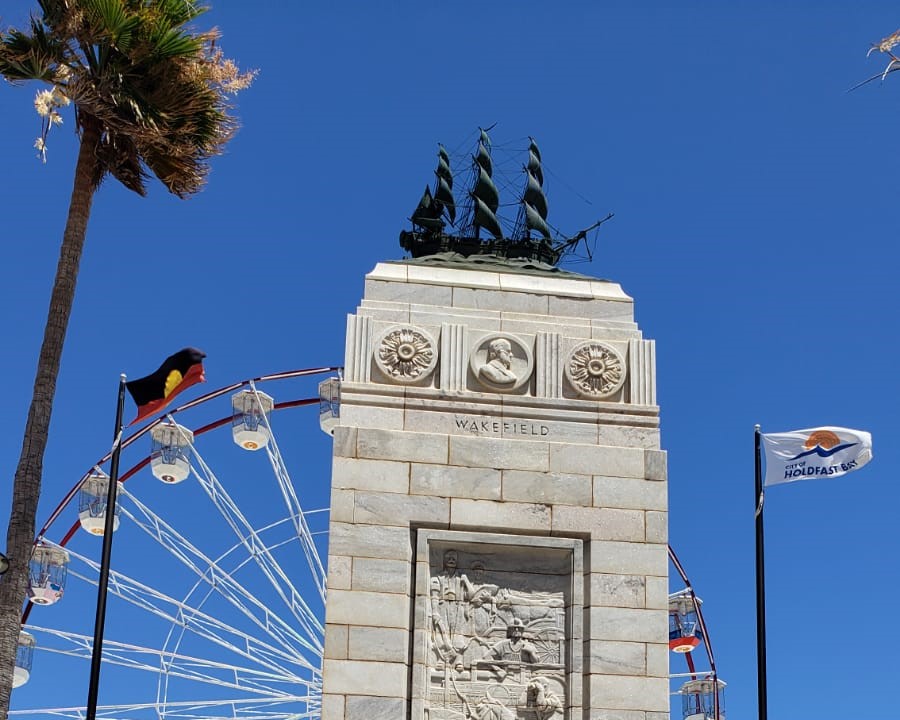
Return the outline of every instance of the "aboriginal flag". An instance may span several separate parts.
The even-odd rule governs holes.
[[[126,383],[127,388],[138,408],[138,415],[131,423],[132,425],[147,417],[156,413],[165,408],[178,393],[197,383],[205,381],[202,361],[206,354],[195,348],[185,348],[167,358],[157,370],[150,375]]]

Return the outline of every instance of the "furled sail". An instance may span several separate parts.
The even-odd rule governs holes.
[[[492,234],[495,238],[502,239],[502,230],[496,216],[478,196],[472,194],[475,208],[474,219],[473,224],[479,227],[483,227]]]
[[[476,175],[475,184],[470,194],[474,201],[474,215],[473,224],[477,229],[483,227],[496,238],[502,239],[502,230],[496,215],[499,204],[499,193],[492,179],[492,163],[490,153],[490,140],[486,132],[482,128],[477,150],[473,158]]]
[[[527,167],[538,182],[541,187],[544,181],[541,163],[542,159],[540,151],[533,137],[529,137],[529,158]]]
[[[480,141],[475,156],[475,161],[477,165],[484,169],[489,176],[492,176],[493,167],[492,166],[492,159],[489,151],[485,145]]]
[[[443,146],[439,144],[438,157],[438,165],[435,170],[435,174],[437,179],[434,198],[438,205],[439,209],[439,216],[441,209],[446,210],[447,216],[452,226],[455,222],[456,210],[452,189],[453,187],[453,178],[449,163],[449,155]]]
[[[552,235],[549,227],[546,222],[535,209],[527,203],[524,204],[526,225],[530,232],[532,230],[539,232],[546,240],[552,240]]]
[[[452,192],[452,186],[442,177],[438,177],[435,195],[435,200],[442,208],[446,210],[451,225],[455,224],[455,203]]]
[[[490,174],[482,167],[478,164],[477,169],[478,176],[473,191],[475,196],[482,200],[492,213],[496,213],[499,206],[499,192],[492,180]]]
[[[443,223],[441,219],[441,206],[434,199],[429,187],[426,186],[418,205],[412,215],[411,220],[414,225],[429,231],[439,231],[443,228]]]
[[[530,138],[528,163],[525,169],[526,175],[526,186],[523,194],[524,216],[526,233],[533,231],[537,232],[547,240],[552,240],[552,235],[546,220],[548,213],[548,207],[546,197],[543,191],[543,174],[541,164],[541,155],[537,145],[533,138]]]
[[[545,220],[548,213],[547,199],[537,178],[526,167],[527,182],[523,198],[526,203],[532,206],[540,215]]]
[[[449,156],[445,148],[439,144],[438,147],[438,166],[435,172],[439,177],[443,177],[452,187],[452,175],[449,163]]]

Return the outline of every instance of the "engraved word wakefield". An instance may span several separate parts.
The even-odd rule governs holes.
[[[546,425],[528,421],[504,420],[496,418],[473,416],[462,416],[456,415],[454,419],[456,429],[461,430],[477,435],[498,435],[549,436],[550,428]]]

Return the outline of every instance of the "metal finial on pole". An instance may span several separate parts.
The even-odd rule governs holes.
[[[106,605],[115,514],[116,498],[118,478],[126,384],[126,376],[123,372],[120,377],[110,470],[102,551],[92,650],[90,675],[86,714],[87,720],[96,720],[99,685],[99,679],[105,619]]]

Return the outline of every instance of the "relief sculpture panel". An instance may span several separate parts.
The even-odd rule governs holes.
[[[420,597],[425,609],[424,716],[433,720],[564,720],[569,699],[569,650],[572,639],[572,580],[573,554],[571,548],[526,548],[519,538],[517,546],[440,540],[429,543],[427,597]]]

